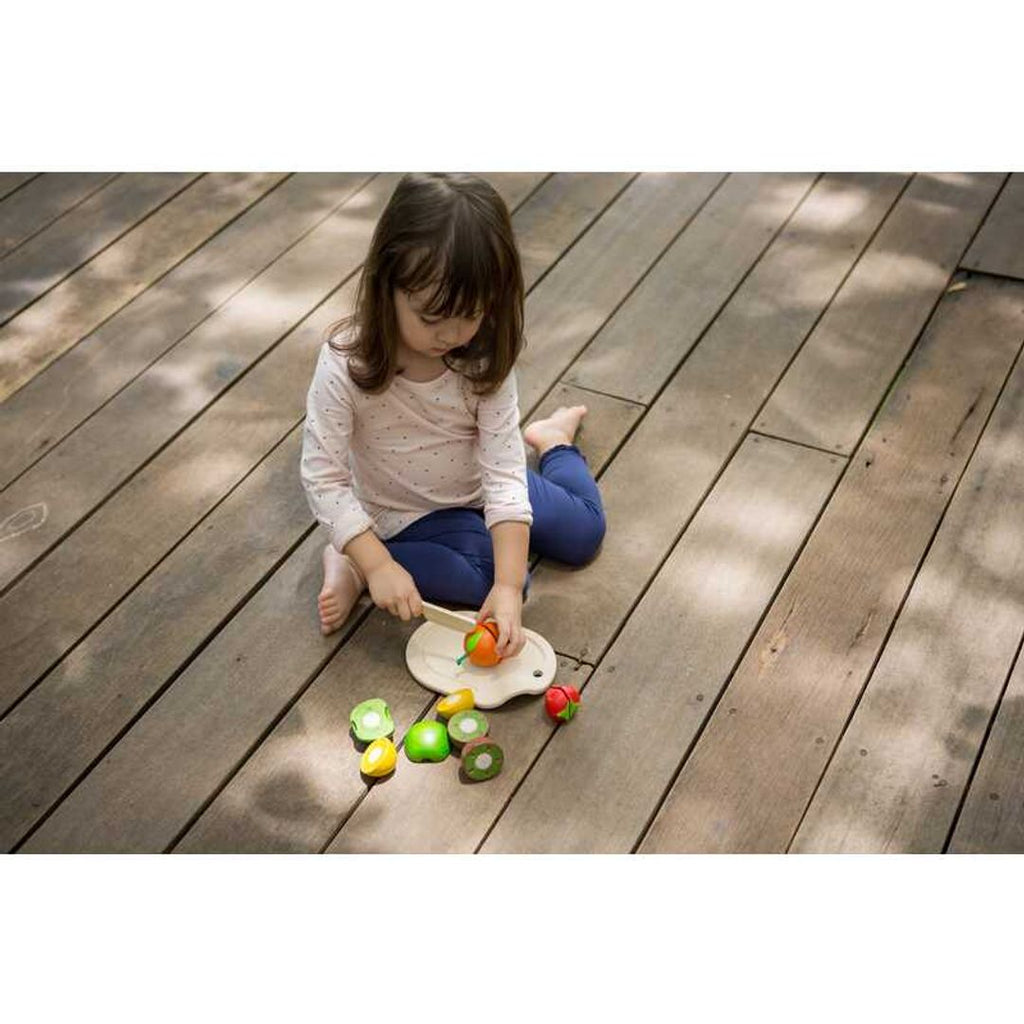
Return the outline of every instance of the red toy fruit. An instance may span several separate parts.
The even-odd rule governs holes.
[[[567,684],[555,684],[545,692],[545,709],[550,718],[556,721],[569,721],[576,713],[581,703],[580,692],[574,687]]]

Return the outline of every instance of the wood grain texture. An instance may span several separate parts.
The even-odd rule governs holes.
[[[0,330],[0,349],[13,368],[8,383],[12,392],[24,384],[188,256],[283,177],[278,173],[212,174],[201,177],[41,297]]]
[[[39,176],[39,174],[23,172],[5,172],[0,174],[0,200],[4,199],[15,192],[26,183]]]
[[[532,202],[519,212],[515,225],[524,279],[527,289],[550,270],[582,233],[632,180],[633,174],[603,173],[559,173],[552,176],[538,191],[535,198],[544,201]]]
[[[386,785],[373,785],[326,849],[327,853],[473,853],[557,727],[545,714],[542,697],[518,697],[501,708],[485,711],[489,726],[488,737],[500,744],[506,758],[500,775],[485,782],[473,783],[462,775],[457,750],[441,765],[420,765],[400,756],[398,768]],[[591,668],[559,655],[555,683],[584,688]],[[435,698],[426,717],[434,718]]]
[[[345,174],[302,174],[291,176],[227,228],[0,405],[0,486],[4,487],[149,366],[337,208],[368,177]]]
[[[301,440],[299,428],[219,506],[190,539],[165,560],[34,688],[0,723],[0,848],[11,849],[158,693],[172,674],[270,571],[309,526],[309,510],[296,476]]]
[[[183,480],[193,482],[204,457],[215,480],[222,466],[250,466],[275,435],[300,421],[312,363],[326,325],[350,308],[354,281],[305,322],[297,337],[277,349],[221,401],[131,482],[129,492],[142,480],[146,489],[121,508],[119,528],[99,534],[116,533],[124,543],[127,531],[136,531],[137,542],[128,545],[132,553],[144,550],[163,532],[165,545],[186,528],[180,516],[188,511],[184,499],[201,506],[190,511],[197,517],[204,504],[182,487]],[[73,654],[92,665],[117,661],[121,637],[129,650],[140,645],[139,632],[149,630],[154,651],[150,669],[140,670],[128,681],[119,674],[120,685],[141,702],[152,697],[173,670],[189,654],[268,569],[263,549],[279,541],[265,536],[260,512],[252,512],[243,530],[224,510],[235,506],[234,494],[191,536]],[[77,710],[77,719],[92,723],[81,728],[91,748],[54,749],[55,771],[63,771],[55,787],[82,770],[123,721],[103,719],[103,707]],[[184,632],[167,628],[159,610],[164,602],[149,587],[150,580],[160,578],[160,586],[171,591],[204,586],[183,625]],[[261,509],[264,503],[288,503],[301,492],[295,478],[274,477],[274,485],[287,493],[249,493],[249,509]],[[274,527],[288,544],[297,540],[311,523],[307,508],[286,528]],[[67,669],[63,661],[13,714],[50,692]],[[229,567],[213,568],[220,546],[236,552],[250,545],[249,557],[239,558]],[[109,596],[112,574],[95,567]],[[313,591],[301,617],[312,625]],[[60,809],[58,821],[70,820],[75,804],[73,795],[69,810]],[[46,729],[39,720],[26,726],[29,732],[41,733]],[[224,438],[239,446],[229,453],[224,451]],[[203,582],[208,572],[215,572],[216,586]],[[120,495],[100,511],[119,505]],[[22,745],[20,736],[10,740],[12,748]],[[220,529],[230,529],[231,537],[221,537]],[[47,741],[34,735],[26,743]],[[65,731],[57,722],[54,737]],[[39,786],[46,780],[36,779],[30,785]]]
[[[1018,651],[1018,657],[1001,702],[949,846],[949,853],[1024,853],[1024,659]]]
[[[708,201],[565,374],[566,381],[645,404],[649,404],[814,183],[814,174],[732,174]],[[661,316],[651,318],[651,309],[662,309]]]
[[[1024,174],[1018,172],[1011,175],[963,260],[962,266],[972,270],[1024,279]]]
[[[635,179],[553,269],[527,301],[525,331],[528,345],[517,363],[521,411],[528,416],[552,385],[579,354],[662,252],[708,198],[724,176],[718,174],[644,174]]]
[[[791,847],[794,852],[942,852],[1024,629],[1024,464],[1024,362],[1020,362],[997,405],[856,710],[834,754]],[[1020,310],[1020,336],[1024,339],[1024,283],[1015,289]]]
[[[313,312],[227,394],[137,473],[124,487],[0,599],[0,651],[8,668],[0,682],[0,708],[6,709],[103,614],[274,447],[303,416],[305,396],[317,352],[330,323],[350,311],[355,279]],[[160,391],[181,379],[164,373],[146,382],[150,389],[122,411],[124,416],[107,419],[108,446],[93,444],[95,467],[106,469],[120,439],[122,454],[161,427],[151,414],[154,407],[166,411],[175,394]],[[330,288],[331,261],[342,261],[336,276],[345,274],[345,260],[361,258],[353,224],[346,224],[341,210],[334,230],[304,262],[290,268],[293,294],[317,285]],[[174,356],[192,358],[192,371],[204,375],[213,394],[225,386],[222,370],[233,367],[229,357],[243,341],[225,327],[188,350]],[[53,621],[47,596],[56,586],[67,595],[59,623]],[[253,315],[249,336],[280,328]],[[135,438],[119,438],[133,406],[137,425]],[[55,478],[66,489],[74,471],[71,467]],[[391,185],[382,178],[378,202],[382,205]],[[357,226],[366,234],[374,226],[359,219]],[[3,496],[19,492],[20,481]],[[64,445],[55,452],[66,461]],[[281,276],[277,282],[283,289],[289,282]],[[307,271],[314,281],[301,284]],[[21,538],[4,542],[9,547]]]
[[[642,846],[642,851],[781,852],[787,848],[862,690],[898,608],[1020,346],[1020,304],[986,287],[946,296],[850,466],[731,681],[722,701],[683,767]]]
[[[120,175],[45,230],[39,233],[0,263],[0,324],[4,323],[183,189],[199,176],[193,174],[155,173]],[[17,365],[6,354],[0,362],[0,398],[13,390],[9,382]]]
[[[816,186],[673,377],[609,469],[602,487],[608,530],[597,558],[584,568],[567,568],[548,561],[537,570],[531,595],[540,629],[563,654],[595,663],[735,449],[765,399],[895,199],[905,179],[895,175],[826,175]],[[680,313],[675,304],[647,306],[645,321],[636,320],[638,332]],[[628,371],[624,369],[624,390],[630,390]]]
[[[745,442],[656,577],[584,691],[582,708],[570,724],[560,728],[482,846],[482,852],[629,852],[641,834],[742,651],[843,468],[843,459],[773,440],[754,438]]]
[[[345,203],[284,254],[263,273],[118,394],[0,495],[0,519],[32,505],[46,505],[46,521],[0,546],[0,587],[5,587],[54,546],[176,434],[276,346],[361,264],[377,216],[382,208],[394,182],[380,177],[352,196],[360,180],[354,175],[348,185],[349,198],[364,200],[355,210]]]
[[[38,176],[0,206],[0,259],[113,179],[115,175],[108,173],[46,173]],[[3,183],[0,181],[0,195],[4,194]]]
[[[156,851],[167,846],[261,739],[279,713],[321,667],[340,637],[322,638],[315,626],[315,596],[319,583],[323,537],[315,532],[281,567],[114,750],[59,807],[25,849]],[[344,725],[338,750],[350,752],[342,765],[359,783],[358,760],[346,738],[350,707],[371,694],[381,696],[411,724],[432,696],[412,681],[404,662],[405,639],[420,622],[404,627],[380,612],[379,622],[354,636],[347,645],[365,645],[369,668],[355,676],[362,687],[372,678],[373,694],[336,693],[338,677],[332,668],[310,697],[304,696],[257,756],[204,815],[200,831],[221,840],[225,832],[237,835],[245,848],[265,832],[269,814],[261,807],[250,807],[253,819],[248,826],[239,826],[239,792],[250,793],[268,778],[291,772],[276,762],[280,754],[290,766],[304,751],[301,723],[324,718],[324,704],[352,702],[331,711]],[[269,831],[288,847],[316,850],[328,839],[341,818],[323,820],[311,846],[304,824],[299,835],[288,836],[288,816]],[[208,564],[219,538],[219,525],[174,554],[183,572],[189,564]],[[595,411],[590,433],[605,450],[613,450],[615,439],[604,435],[618,428],[620,418]],[[236,594],[253,583],[249,566],[239,580],[219,579]],[[346,625],[350,630],[369,606],[366,595]],[[310,737],[309,766],[319,761],[315,737]],[[394,665],[378,656],[384,647],[395,647]],[[170,648],[188,646],[183,635],[176,636]],[[351,779],[345,779],[342,792],[351,798]],[[147,594],[136,615],[154,603]],[[342,656],[342,664],[351,664],[351,654]],[[215,823],[225,815],[232,824]],[[291,738],[280,746],[280,733]],[[163,644],[164,629],[154,643]],[[262,563],[258,551],[252,561]]]
[[[845,454],[856,446],[886,390],[928,318],[1004,178],[995,174],[928,174],[915,176],[757,419],[757,430]]]

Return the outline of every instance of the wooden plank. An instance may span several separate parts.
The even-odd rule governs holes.
[[[294,485],[301,440],[298,427],[170,557],[166,559],[65,658],[0,723],[0,848],[10,850],[149,702],[191,653],[288,551],[310,519],[302,489]],[[258,537],[253,537],[254,518],[259,522]]]
[[[583,661],[597,661],[738,444],[756,413],[892,204],[905,179],[895,175],[826,175],[816,186],[682,365],[609,469],[602,486],[608,529],[599,556],[584,568],[568,568],[545,562],[537,571],[530,600],[536,604],[540,628],[560,652]],[[677,305],[652,304],[638,330],[681,315]]]
[[[25,850],[163,850],[319,671],[339,637],[322,638],[315,628],[314,597],[320,582],[323,536],[313,532],[172,686],[55,811]],[[269,461],[262,484],[250,486],[240,506],[233,496],[207,520],[211,528],[196,533],[83,644],[88,664],[104,664],[103,679],[95,685],[108,693],[112,688],[126,695],[144,684],[151,693],[199,639],[195,624],[209,623],[243,597],[267,563],[259,528],[238,527],[242,508],[291,505],[294,481],[268,465],[297,458],[298,428],[280,459],[276,453]],[[375,693],[387,697],[397,720],[410,725],[432,696],[412,681],[404,663],[405,638],[420,622],[400,625],[382,612],[365,629],[373,639],[357,641],[363,653],[352,653],[353,640],[316,685],[312,698],[303,698],[277,735],[291,736],[296,723],[309,721],[319,700],[332,705],[349,700],[351,685],[365,686],[372,676]],[[594,412],[590,436],[606,451],[614,450],[616,438],[607,436],[622,420],[610,399]],[[164,622],[151,611],[181,601],[189,586],[198,591],[189,602],[188,623]],[[96,719],[95,695],[70,708],[62,704],[59,713],[73,714],[77,730]],[[277,526],[284,541],[309,525],[308,512]],[[148,662],[143,670],[130,654],[145,642]],[[347,628],[353,628],[370,605],[365,595]],[[345,721],[340,747],[350,749],[346,739],[348,707],[336,709]],[[363,790],[355,763],[356,792],[348,794],[355,800]],[[253,770],[247,766],[240,787],[250,786]],[[257,813],[253,826],[261,835],[265,816]],[[235,790],[213,811],[232,806]],[[299,745],[289,738],[285,744],[291,758]],[[326,821],[325,843],[337,820]],[[204,566],[203,580],[195,580],[195,566]],[[261,751],[259,766],[275,756]],[[32,787],[39,787],[38,769],[32,774]],[[16,789],[28,767],[15,774]],[[350,679],[339,691],[339,678]]]
[[[413,682],[404,663],[404,646],[418,622],[403,625],[376,610],[195,823],[177,847],[178,851],[318,851],[329,841],[338,824],[366,792],[347,733],[350,708],[369,694],[367,680],[372,679],[373,694],[387,700],[395,718],[397,739],[437,698]],[[309,669],[314,639],[303,618],[308,614],[293,592],[283,590],[260,615],[250,615],[248,607],[224,632],[232,636],[232,650],[249,651],[259,640],[266,617],[291,622],[287,652],[269,647],[254,659],[266,683],[246,682],[247,691],[267,685],[278,687],[287,674]],[[207,794],[230,763],[219,752],[245,750],[230,743],[215,720],[196,712],[202,705],[182,694],[175,726],[164,725],[158,764],[147,762],[145,784],[180,793],[184,783],[174,762],[173,733],[200,729],[206,737]],[[594,396],[585,440],[581,432],[579,444],[597,473],[640,410],[608,397]],[[208,662],[206,650],[194,667],[203,674],[197,688],[222,687],[224,657]],[[245,739],[253,743],[258,727],[271,720],[246,695],[244,717],[252,719]],[[506,770],[508,778],[491,791],[491,800],[529,764],[525,743]],[[509,721],[535,723],[536,699],[516,701],[516,708],[529,708]],[[75,815],[77,821],[103,812],[100,799],[94,799]],[[322,536],[301,556],[317,563],[310,575],[317,577]],[[390,794],[398,779],[397,775],[370,795]],[[440,816],[434,842],[444,844],[447,830]],[[574,673],[577,664],[560,658],[560,673]],[[528,728],[531,742],[541,742],[547,731]],[[138,760],[137,770],[123,772],[124,783],[144,773]],[[487,817],[483,814],[478,840],[501,804]],[[107,831],[113,839],[124,826],[111,823]],[[523,621],[530,626],[528,601]]]
[[[0,724],[0,749],[11,751],[53,744],[45,774],[38,771],[38,762],[19,762],[0,783],[0,789],[25,798],[11,804],[7,830],[12,843],[44,812],[31,805],[49,806],[116,734],[128,718],[156,692],[174,670],[273,565],[279,533],[287,545],[296,542],[311,523],[307,508],[289,531],[275,528],[273,538],[256,510],[266,501],[288,502],[302,490],[295,487],[293,461],[291,477],[281,477],[273,487],[284,487],[288,494],[260,498],[250,493],[246,498],[247,529],[229,520],[222,538],[214,519],[184,543],[164,563]],[[193,491],[217,476],[251,465],[283,429],[293,426],[296,445],[311,364],[327,324],[348,310],[354,290],[354,280],[302,326],[303,337],[275,350],[224,399],[155,460],[78,533],[86,540],[77,550],[79,560],[93,557],[111,535],[118,538],[126,557],[157,557],[184,531],[183,516],[206,511]],[[97,561],[72,588],[77,599],[91,587],[93,603],[115,599],[127,584],[114,577],[124,563],[111,564]],[[58,699],[66,680],[102,665],[102,678],[84,687],[83,706]],[[249,544],[247,556],[234,555],[236,569],[212,568],[221,547],[236,551],[241,543]],[[198,591],[187,601],[187,613],[170,625],[165,621],[164,606],[180,606],[189,587]],[[137,664],[135,651],[143,646],[138,630],[148,630],[145,667]],[[146,567],[139,561],[120,578],[130,582]],[[54,629],[36,629],[36,643],[51,641]],[[89,543],[89,531],[107,516],[106,528],[97,530],[95,543]],[[312,621],[312,604],[301,612]],[[113,688],[123,695],[116,702],[110,696]],[[234,494],[221,508],[233,507]],[[45,603],[28,601],[45,612]],[[38,795],[49,791],[49,802]]]
[[[814,174],[732,174],[682,233],[565,374],[566,381],[648,405],[767,246],[815,182]],[[651,309],[662,309],[662,315],[651,318]]]
[[[778,386],[756,422],[758,431],[845,454],[854,450],[874,412],[949,281],[950,276],[1002,183],[1001,174],[928,174],[915,177]]]
[[[137,223],[195,180],[196,174],[122,174],[0,262],[0,324],[4,323],[131,228]],[[9,393],[13,367],[6,355],[0,362],[0,398]]]
[[[14,173],[9,172],[7,173],[0,173],[0,201],[13,193],[19,188],[40,175],[33,173],[24,173],[26,172]]]
[[[8,668],[0,683],[0,708],[6,709],[96,621],[107,609],[228,491],[302,417],[312,362],[328,324],[348,311],[354,281],[248,375],[227,396],[132,479],[123,492],[114,497],[0,599],[0,649]],[[84,449],[81,459],[95,449],[94,472],[108,471],[113,454],[142,441],[160,426],[150,414],[154,407],[167,419],[170,401],[158,377],[136,402],[139,412],[132,420],[129,409],[110,403],[119,413],[106,421],[107,437]],[[361,206],[354,226],[341,221],[334,233],[292,275],[300,281],[314,280],[350,249],[364,251],[374,223]],[[240,343],[236,332],[222,327],[220,338],[215,336],[196,354],[213,390],[223,385],[218,372]],[[54,483],[66,501],[78,459],[66,457],[67,445],[53,453],[63,459]],[[55,586],[68,595],[58,624],[53,622],[47,595]],[[13,499],[31,473],[9,489],[0,508],[25,508]],[[281,292],[296,293],[309,284],[279,282]],[[382,205],[390,185],[382,178],[374,201]],[[2,543],[6,548],[22,540],[17,536]],[[134,423],[129,437],[124,437],[127,423]],[[194,378],[190,387],[197,390],[202,382]],[[535,201],[547,202],[542,189]],[[164,373],[173,385],[176,375]],[[179,406],[185,400],[170,394]]]
[[[506,759],[500,775],[484,784],[471,785],[461,779],[457,752],[442,764],[415,764],[401,754],[395,773],[383,783],[372,786],[324,851],[328,853],[473,853],[557,727],[545,715],[542,697],[520,697],[502,707],[486,712],[492,738],[501,744]],[[555,682],[584,688],[592,668],[559,655]],[[436,700],[431,701],[426,717],[432,718]],[[348,766],[350,771],[356,767],[354,757]]]
[[[1016,665],[1011,675],[949,846],[949,853],[1024,853],[1024,659],[1018,650]]]
[[[1024,362],[1019,361],[973,456],[861,700],[835,752],[791,847],[794,852],[942,852],[1024,629],[1024,433]],[[1024,309],[1024,284],[995,296],[996,301],[1015,301]]]
[[[543,702],[535,699],[509,717],[506,755],[515,768],[512,779],[494,787],[494,796],[476,792],[467,798],[457,777],[400,779],[372,794],[344,826],[331,850],[414,850],[427,841],[427,849],[473,850],[510,797],[509,782],[518,781],[545,741],[551,739],[482,847],[483,852],[629,851],[669,783],[692,732],[708,709],[737,657],[840,472],[842,460],[778,441],[753,439],[743,446],[585,689],[581,714],[555,732],[544,723]],[[505,738],[506,719],[492,729],[499,741]],[[433,813],[441,815],[430,840]],[[421,799],[411,792],[415,782]]]
[[[1011,175],[962,262],[962,266],[972,270],[1024,279],[1024,174],[1016,173]]]
[[[636,176],[631,174],[600,172],[596,173],[558,173],[544,185],[548,200],[543,204],[533,204],[521,210],[515,227],[524,279],[530,287],[553,266],[580,234],[579,224],[591,224]]]
[[[61,282],[0,329],[0,350],[5,352],[9,373],[5,381],[10,392],[19,388],[184,259],[282,179],[282,173],[234,174],[205,174]]]
[[[349,174],[295,174],[184,262],[0,405],[0,486],[5,486],[48,451],[120,389],[186,335],[337,208],[367,177]]]
[[[394,182],[380,177],[360,190],[361,178],[352,174],[347,186],[347,198],[337,209],[242,290],[11,485],[0,497],[0,520],[32,507],[45,509],[37,526],[4,542],[0,548],[0,587],[7,587],[49,551],[138,468],[244,374],[250,366],[276,345],[361,264],[376,219]]]
[[[115,175],[108,173],[48,173],[40,175],[20,190],[0,207],[0,258],[34,235],[113,179]],[[0,194],[4,190],[0,182]]]
[[[868,434],[738,668],[724,696],[684,766],[641,848],[646,851],[716,851],[781,852],[787,848],[869,675],[898,608],[1017,353],[1024,324],[1024,308],[994,281],[945,297]]]
[[[721,174],[644,174],[635,179],[543,280],[544,287],[526,301],[526,331],[528,345],[518,362],[520,407],[527,416],[539,403],[552,383],[559,378],[663,251],[723,180]]]

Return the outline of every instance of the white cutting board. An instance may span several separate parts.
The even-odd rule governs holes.
[[[524,629],[526,643],[521,653],[514,658],[504,659],[496,666],[484,668],[473,665],[468,658],[460,665],[456,661],[464,652],[463,643],[464,633],[474,627],[474,620],[424,603],[424,609],[428,619],[411,637],[406,647],[406,662],[414,678],[423,686],[438,693],[447,694],[462,688],[473,689],[475,706],[484,709],[496,708],[517,695],[542,693],[551,685],[557,670],[556,654],[548,641],[532,630]],[[450,617],[451,625],[441,625],[439,611]]]

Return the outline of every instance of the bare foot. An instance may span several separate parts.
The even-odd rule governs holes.
[[[337,550],[329,543],[325,548],[323,554],[324,583],[318,598],[318,607],[322,634],[327,635],[338,629],[347,618],[365,586],[365,582],[360,571],[352,559]]]
[[[550,416],[544,419],[535,421],[526,427],[523,433],[524,440],[537,450],[538,455],[542,455],[549,449],[560,444],[572,444],[583,417],[587,412],[587,407],[583,405],[569,407],[560,407]]]

